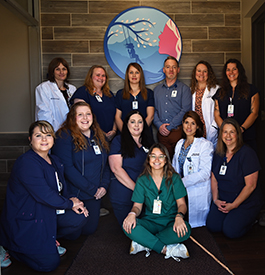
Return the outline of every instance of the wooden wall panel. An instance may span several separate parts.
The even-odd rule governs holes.
[[[202,13],[204,14],[179,14],[175,16],[175,21],[178,26],[178,27],[185,26],[191,26],[195,27],[202,26],[224,26],[224,15],[222,14],[208,14]]]
[[[88,1],[89,3],[89,12],[92,13],[119,13],[129,8],[135,7],[140,5],[140,1],[131,1],[127,2],[113,1]]]
[[[192,6],[192,12],[195,13],[210,13],[214,14],[219,13],[223,14],[226,13],[240,13],[240,1],[235,1],[231,2],[225,1],[213,1],[201,2],[193,1]]]
[[[47,0],[41,0],[41,30],[43,58],[43,78],[45,79],[48,64],[53,57],[60,56],[65,57],[70,64],[72,73],[70,79],[71,83],[78,86],[82,85],[86,74],[90,66],[97,64],[103,65],[109,74],[110,78],[110,85],[111,89],[114,93],[123,86],[123,81],[112,70],[105,59],[103,43],[105,32],[109,24],[117,14],[126,9],[136,6],[150,6],[159,9],[175,21],[178,26],[182,36],[183,48],[182,57],[180,62],[181,72],[178,78],[187,84],[190,84],[190,76],[193,66],[200,60],[206,60],[212,65],[216,74],[220,79],[222,66],[228,58],[241,58],[241,0],[227,0],[223,1],[211,0],[178,0],[166,1],[147,0],[141,1],[119,0],[114,1],[110,0],[87,1],[83,0],[78,1],[64,0],[53,1]],[[154,83],[151,87],[157,86]]]
[[[41,0],[41,12],[46,13],[59,13],[63,14],[80,13],[87,13],[88,11],[88,2],[90,1],[57,1]]]

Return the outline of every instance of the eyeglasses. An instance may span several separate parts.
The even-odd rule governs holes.
[[[160,160],[164,160],[166,157],[166,155],[162,155],[162,154],[158,156],[153,154],[152,154],[148,156],[151,158],[149,159],[155,160],[157,158]]]

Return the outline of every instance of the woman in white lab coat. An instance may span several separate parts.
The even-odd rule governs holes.
[[[213,143],[214,147],[216,147],[217,140],[218,136],[218,127],[214,117],[214,107],[215,103],[212,98],[215,94],[219,87],[217,84],[217,80],[211,66],[208,62],[200,60],[195,66],[192,73],[191,82],[192,104],[192,110],[198,113],[203,124],[203,137],[204,137]]]
[[[65,120],[70,108],[70,99],[75,91],[77,87],[68,83],[68,78],[70,74],[69,66],[66,60],[60,57],[56,57],[49,63],[48,72],[48,81],[46,81],[37,86],[35,90],[36,104],[35,116],[35,120],[45,120],[49,122],[53,127],[56,132]]]
[[[210,181],[212,160],[214,148],[212,142],[209,141],[202,137],[203,131],[203,125],[198,114],[193,111],[188,111],[184,116],[182,121],[183,129],[183,136],[184,138],[179,141],[176,146],[172,164],[175,169],[180,175],[188,194],[188,214],[189,222],[192,228],[196,227],[205,226],[207,215],[209,211],[212,197]]]

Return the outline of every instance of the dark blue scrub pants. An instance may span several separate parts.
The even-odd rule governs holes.
[[[99,200],[94,199],[88,200],[84,200],[82,199],[83,202],[89,213],[88,212],[89,216],[86,218],[86,222],[82,228],[80,228],[70,235],[66,236],[66,238],[71,239],[76,239],[81,235],[89,235],[93,234],[96,230],[97,229],[100,215],[100,211],[101,199]]]
[[[33,269],[38,271],[45,272],[49,272],[57,268],[60,263],[60,257],[58,252],[50,254],[28,254],[20,253],[13,251],[9,250],[10,255],[15,258],[19,261],[23,262]],[[86,223],[87,221],[84,215],[77,215],[74,211],[67,209],[64,214],[57,215],[57,238],[66,237],[66,239],[69,235],[71,240],[73,232],[80,230]],[[55,239],[54,244],[56,247]],[[38,232],[35,233],[38,234]]]
[[[232,210],[226,214],[219,211],[216,205],[212,202],[209,213],[207,217],[206,223],[206,227],[212,232],[223,232],[227,237],[232,238],[238,238],[242,236],[248,232],[254,223],[260,210],[260,206],[253,206],[248,208],[241,205],[237,208]]]

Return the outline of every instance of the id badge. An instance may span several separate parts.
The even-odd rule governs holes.
[[[228,117],[233,117],[234,115],[234,105],[230,104],[229,103],[227,111]]]
[[[99,95],[95,95],[96,98],[98,102],[102,102],[102,100],[100,96]]]
[[[154,199],[153,208],[153,213],[156,214],[161,214],[162,202],[162,201],[158,199]]]
[[[132,101],[132,109],[134,110],[138,109],[138,101]]]
[[[192,174],[194,172],[194,168],[192,163],[189,163],[188,166],[188,174]]]
[[[219,175],[225,175],[226,174],[227,166],[226,165],[222,165],[220,168]]]
[[[177,95],[177,90],[173,90],[171,96],[172,97],[176,97]]]
[[[56,210],[56,214],[58,215],[66,213],[65,212],[65,210]]]
[[[93,145],[93,148],[96,155],[102,154],[101,153],[100,149],[98,145]]]

